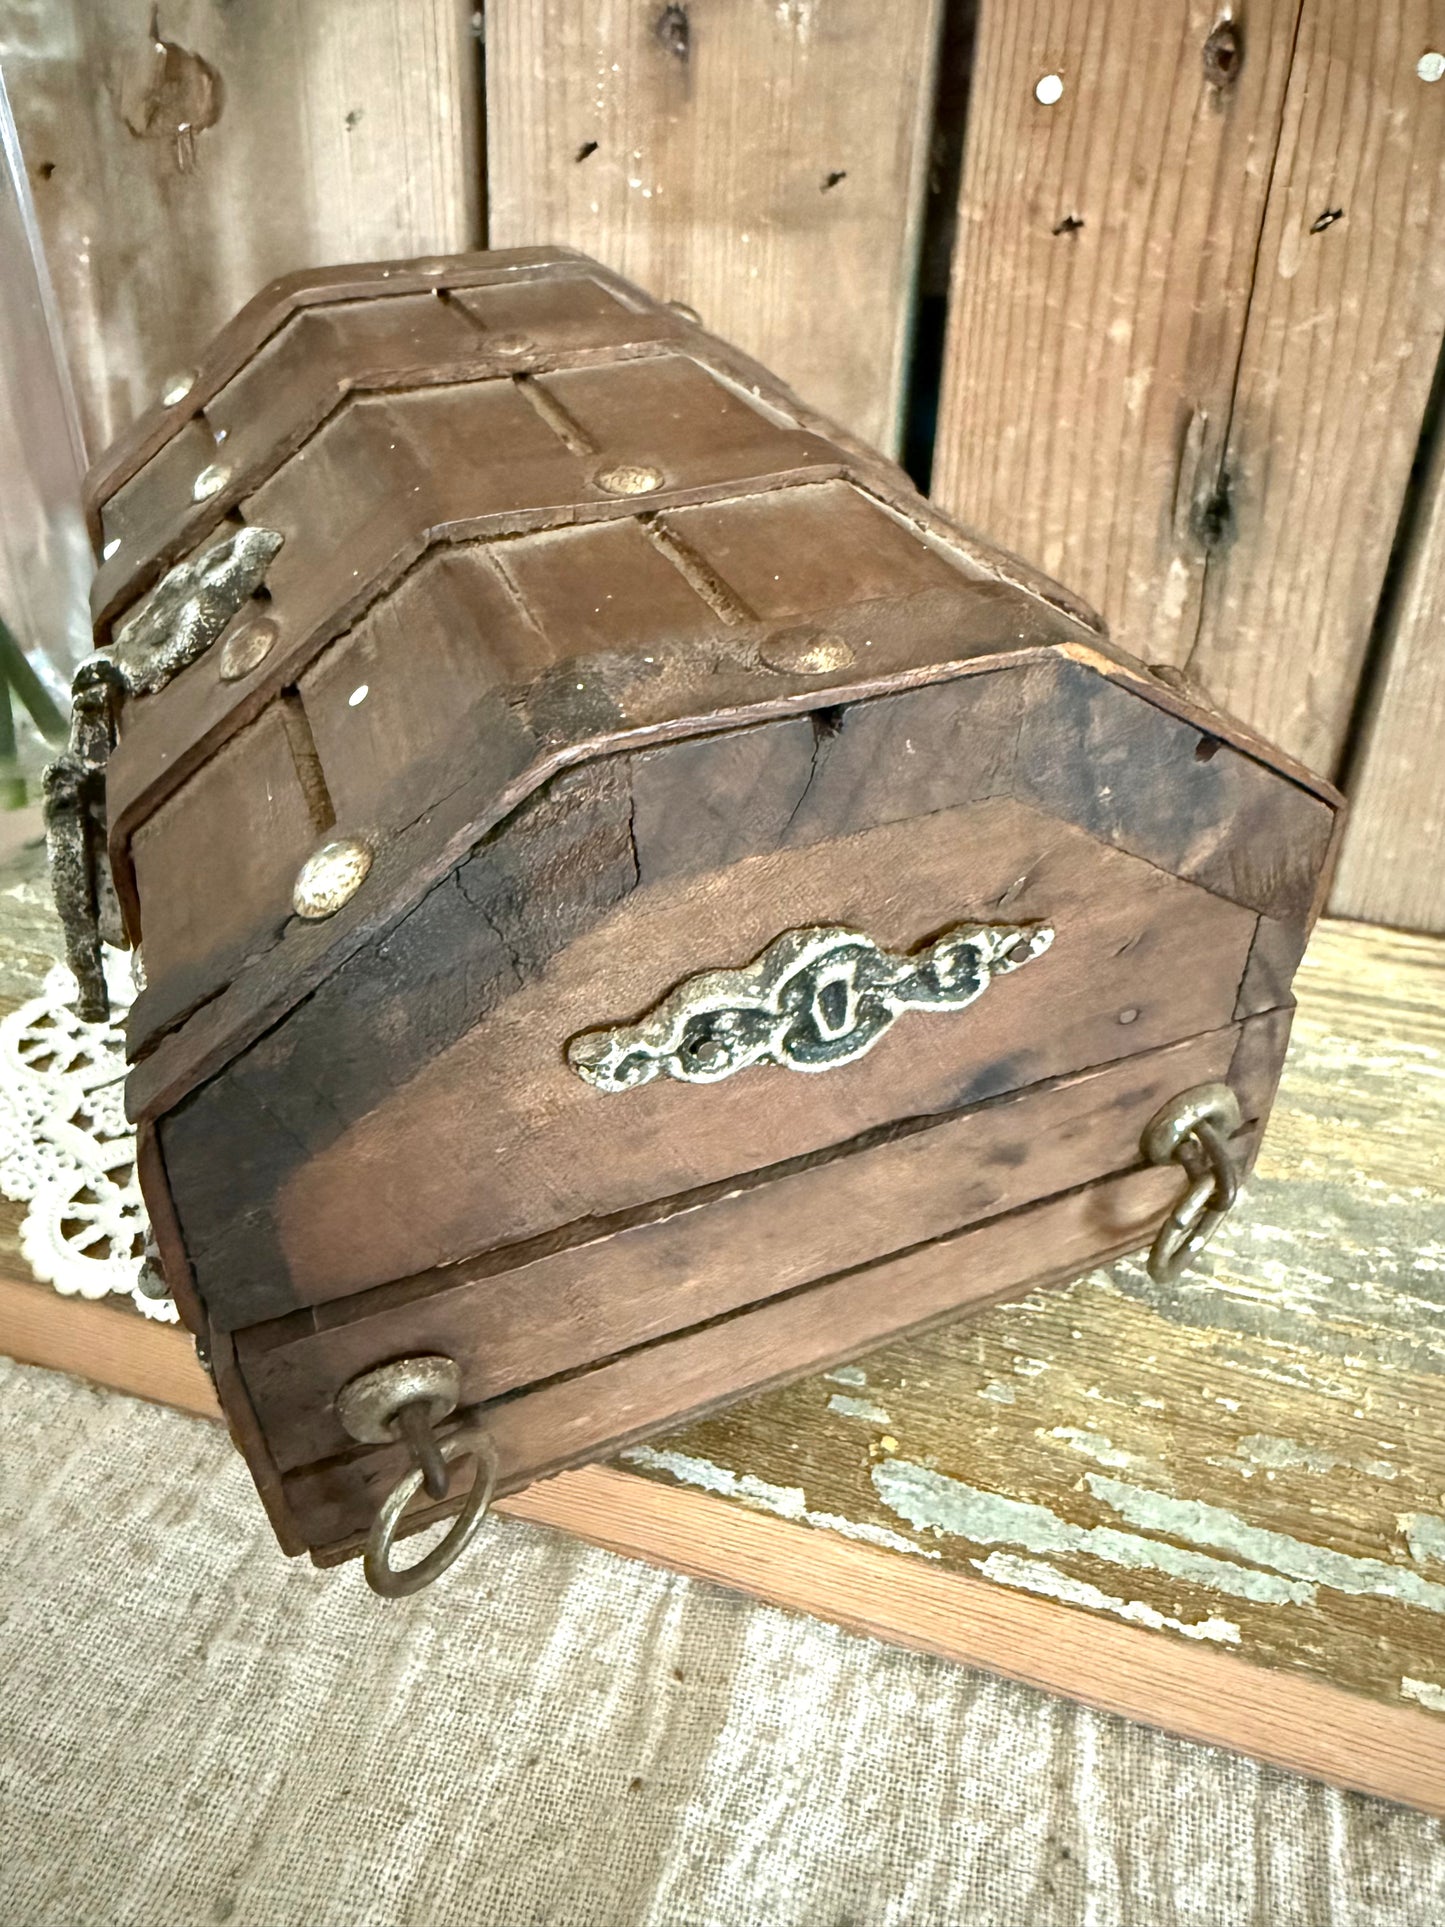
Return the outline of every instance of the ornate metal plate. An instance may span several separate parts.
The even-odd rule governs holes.
[[[278,531],[247,524],[200,553],[175,565],[162,579],[139,610],[119,631],[112,651],[130,694],[139,696],[160,688],[209,647],[261,584],[284,539]]]
[[[1046,951],[1055,935],[1048,925],[959,925],[911,956],[886,952],[860,932],[837,926],[814,927],[783,933],[750,965],[704,972],[684,981],[639,1023],[584,1032],[568,1044],[568,1060],[580,1076],[602,1092],[634,1089],[661,1074],[692,1083],[715,1083],[749,1067],[769,1063],[812,1074],[852,1062],[872,1048],[905,1010],[960,1010],[980,996],[994,976],[1016,969]]]

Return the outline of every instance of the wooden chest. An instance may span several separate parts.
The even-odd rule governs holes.
[[[267,289],[91,478],[98,648],[79,678],[73,748],[51,785],[52,837],[79,972],[94,974],[89,917],[112,918],[98,841],[104,816],[120,922],[144,955],[128,1093],[164,1276],[198,1338],[283,1546],[329,1562],[358,1550],[399,1479],[416,1491],[406,1527],[454,1508],[487,1466],[500,1493],[964,1308],[1032,1289],[1149,1242],[1182,1192],[1222,1203],[1195,1134],[1140,1146],[1152,1117],[1181,1094],[1228,1084],[1240,1111],[1214,1124],[1240,1169],[1252,1159],[1287,1040],[1291,984],[1332,850],[1339,798],[1181,685],[1119,652],[1066,593],[940,518],[893,466],[813,415],[759,366],[581,256],[549,249],[304,274]],[[404,1418],[350,1413],[342,1390],[378,1366],[451,1360],[456,1405],[425,1375]]]

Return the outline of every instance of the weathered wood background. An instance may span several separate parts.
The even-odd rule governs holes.
[[[552,240],[579,245],[731,336],[851,428],[909,455],[946,510],[1053,571],[1099,606],[1119,640],[1147,660],[1172,662],[1354,796],[1334,907],[1368,920],[1445,930],[1445,646],[1445,461],[1437,434],[1445,288],[1445,6],[1438,0],[1188,0],[1167,9],[1145,0],[777,0],[348,0],[346,7],[277,0],[0,0],[0,52],[56,292],[86,440],[95,453],[267,278],[300,265]]]

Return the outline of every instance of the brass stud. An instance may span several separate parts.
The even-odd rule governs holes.
[[[759,658],[766,667],[780,674],[816,676],[840,671],[851,667],[857,659],[853,646],[841,637],[810,628],[787,630],[767,638],[759,647]]]
[[[162,387],[161,398],[162,404],[167,407],[176,405],[183,401],[190,392],[196,382],[196,372],[192,370],[176,372],[166,379]]]
[[[335,1405],[340,1422],[351,1437],[361,1443],[382,1444],[395,1441],[395,1422],[402,1409],[410,1404],[425,1404],[431,1425],[438,1424],[455,1410],[461,1395],[460,1371],[450,1356],[429,1354],[403,1358],[365,1372],[347,1382],[337,1394]]]
[[[651,492],[663,486],[664,476],[658,468],[644,464],[622,464],[599,472],[595,478],[598,486],[610,493],[631,496]]]
[[[277,624],[269,618],[258,617],[245,622],[228,636],[222,646],[219,671],[220,680],[227,682],[237,681],[253,672],[265,659],[276,642],[279,632]]]
[[[293,891],[293,908],[297,915],[308,920],[320,920],[335,914],[351,899],[367,876],[372,862],[372,851],[366,842],[357,838],[339,838],[324,844],[307,859],[298,874]]]
[[[696,325],[701,326],[703,322],[698,311],[690,304],[681,300],[669,300],[663,304],[671,312],[686,322]]]
[[[230,469],[216,463],[203,469],[197,476],[193,485],[193,499],[198,502],[204,501],[218,494],[230,480]]]
[[[524,356],[534,351],[534,344],[530,339],[519,333],[507,332],[485,338],[484,344],[495,354],[509,358]]]

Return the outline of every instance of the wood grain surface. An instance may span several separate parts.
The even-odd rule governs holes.
[[[881,9],[865,0],[831,0],[828,5],[759,6],[748,0],[712,0],[706,7],[664,7],[651,0],[502,0],[486,9],[489,233],[497,247],[544,240],[580,246],[665,300],[686,301],[715,331],[756,355],[817,407],[887,450],[897,446],[927,162],[939,0],[908,0]]]
[[[479,62],[471,0],[350,0],[344,8],[271,0],[236,8],[198,0],[65,0],[50,6],[6,6],[0,16],[0,48],[59,301],[88,440],[94,453],[155,397],[166,378],[193,364],[211,334],[268,279],[308,264],[462,249],[480,241]]]
[[[1182,661],[1193,641],[1205,558],[1191,530],[1195,469],[1219,464],[1299,0],[1274,0],[1250,12],[1248,56],[1223,88],[1207,80],[1200,52],[1220,13],[1210,0],[1167,9],[1132,0],[1078,7],[1051,0],[982,7],[974,62],[933,491],[940,504],[1075,584],[1144,659]],[[1052,74],[1063,88],[1053,105],[1037,99],[1036,86]]]
[[[1445,255],[1434,239],[1445,210],[1445,91],[1415,71],[1422,51],[1438,43],[1444,23],[1436,0],[1361,7],[1348,0],[1305,0],[1300,14],[1228,432],[1215,487],[1228,512],[1206,564],[1198,629],[1186,666],[1221,700],[1312,766],[1331,774],[1338,764],[1445,330]]]
[[[1234,1016],[1259,911],[1276,910],[1301,932],[1334,820],[1328,804],[1072,659],[1006,672],[1000,698],[987,674],[846,708],[821,735],[806,718],[602,761],[556,781],[389,933],[383,928],[279,1025],[160,1125],[174,1196],[213,1322],[232,1329],[845,1140],[898,1117],[946,1109],[1225,1025]],[[628,1094],[626,1132],[608,1122],[556,1048],[558,1039],[637,1014],[698,968],[745,961],[799,922],[842,923],[906,948],[962,918],[1050,921],[1068,937],[1005,989],[986,1028],[954,1027],[919,1057],[894,1044],[827,1080],[734,1081],[701,1094],[665,1079]],[[689,837],[699,794],[742,798],[733,814]],[[952,748],[979,718],[977,761]],[[1099,784],[1096,767],[1129,780]]]
[[[939,1239],[926,1240],[873,1266],[844,1271],[822,1282],[520,1392],[479,1412],[498,1457],[497,1491],[507,1493],[569,1465],[607,1456],[624,1445],[655,1433],[676,1413],[703,1416],[765,1386],[864,1352],[890,1333],[926,1327],[956,1316],[959,1311],[1061,1283],[1097,1254],[1103,1260],[1144,1244],[1161,1219],[1175,1185],[1169,1171],[1149,1166],[1089,1184]],[[380,1502],[411,1463],[404,1446],[361,1447],[282,1476],[287,1505],[315,1557],[326,1563],[359,1550]],[[449,1508],[454,1511],[467,1486],[464,1462],[454,1476]],[[431,1513],[421,1508],[408,1513],[408,1530],[426,1523]]]
[[[1431,238],[1445,199],[1445,93],[1415,73],[1439,21],[1429,4],[1361,8],[1339,0],[1277,0],[1236,21],[1201,0],[1171,11],[1130,0],[1086,8],[1032,0],[983,9],[963,183],[935,492],[949,511],[1060,575],[1098,605],[1122,643],[1146,659],[1185,665],[1223,703],[1318,769],[1333,770],[1344,738],[1445,323],[1445,259]],[[1035,96],[1046,75],[1062,84],[1053,105]]]
[[[1361,751],[1350,772],[1351,823],[1341,853],[1332,902],[1338,914],[1428,931],[1445,931],[1445,775],[1441,772],[1445,732],[1445,436],[1437,433],[1409,546],[1404,554],[1398,594],[1388,612],[1372,700],[1365,717]]]
[[[1166,1639],[1049,1598],[1003,1588],[971,1571],[900,1557],[891,1547],[844,1534],[833,1520],[822,1531],[692,1490],[651,1486],[610,1467],[594,1466],[561,1475],[501,1502],[499,1510],[609,1548],[900,1644],[1004,1675],[1199,1741],[1221,1745],[1320,1779],[1445,1815],[1445,1721],[1415,1707],[1383,1706],[1337,1685],[1298,1673],[1264,1671],[1226,1652]]]
[[[1183,1088],[1228,1076],[1240,1037],[1233,1028],[954,1115],[884,1130],[873,1142],[715,1189],[712,1196],[652,1204],[640,1222],[611,1229],[593,1223],[559,1251],[554,1236],[532,1260],[502,1252],[338,1301],[311,1321],[287,1319],[238,1334],[237,1347],[249,1393],[277,1465],[286,1470],[349,1448],[332,1401],[343,1384],[387,1354],[445,1353],[462,1369],[461,1403],[474,1404],[853,1268],[1127,1168],[1137,1160],[1140,1123]],[[1256,1081],[1247,1106],[1252,1115],[1270,1092]]]

